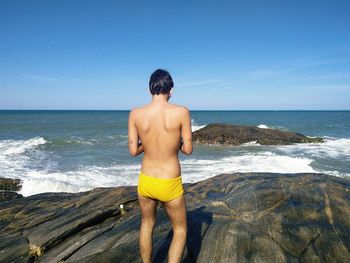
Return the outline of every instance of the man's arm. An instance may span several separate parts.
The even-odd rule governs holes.
[[[128,139],[129,151],[131,155],[135,157],[137,156],[144,151],[143,146],[139,141],[138,131],[135,122],[135,111],[133,110],[129,113],[128,126]]]
[[[193,149],[192,140],[192,136],[191,121],[190,114],[189,110],[185,107],[184,115],[182,116],[181,131],[181,136],[180,149],[183,153],[188,155],[192,154]]]

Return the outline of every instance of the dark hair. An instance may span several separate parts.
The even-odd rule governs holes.
[[[150,78],[149,84],[149,88],[152,95],[156,94],[159,95],[160,93],[164,94],[168,93],[173,86],[174,84],[171,75],[166,70],[160,69],[156,69],[152,74]]]

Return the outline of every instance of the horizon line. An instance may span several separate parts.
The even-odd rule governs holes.
[[[350,109],[190,109],[190,111],[350,111]],[[0,109],[0,111],[131,111],[131,109]]]

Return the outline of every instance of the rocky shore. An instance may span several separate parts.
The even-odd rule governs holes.
[[[289,131],[285,131],[274,129],[261,128],[253,126],[243,126],[233,125],[222,123],[212,123],[198,130],[193,132],[193,141],[200,143],[209,144],[232,145],[237,145],[254,142],[258,144],[265,145],[285,145],[297,143],[312,143],[323,142],[323,139],[318,137],[308,137],[299,133]]]
[[[222,174],[193,184],[184,184],[187,204],[188,236],[183,262],[350,262],[350,179],[321,174],[233,173],[235,174]],[[96,188],[90,191],[75,193],[44,193],[0,202],[0,262],[121,262],[141,262],[138,243],[138,237],[140,222],[140,212],[135,185],[111,188]],[[157,221],[154,233],[154,262],[166,262],[166,256],[172,236],[172,231],[161,203],[158,204]],[[120,210],[120,204],[124,204],[124,209]]]
[[[3,201],[19,198],[20,198],[24,197],[22,195],[17,193],[17,191],[21,190],[22,185],[20,184],[22,183],[20,179],[2,178],[0,178],[0,202]]]

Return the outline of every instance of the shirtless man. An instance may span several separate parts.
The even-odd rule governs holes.
[[[150,91],[152,95],[152,102],[142,107],[133,109],[129,114],[128,127],[129,153],[134,157],[144,152],[138,184],[138,199],[140,204],[142,217],[140,229],[139,243],[141,256],[144,263],[150,263],[152,259],[152,245],[153,229],[155,224],[157,203],[158,201],[162,202],[173,229],[173,236],[168,255],[168,263],[180,262],[182,258],[187,237],[186,206],[181,174],[181,169],[178,157],[179,150],[185,154],[190,155],[192,152],[192,137],[190,111],[185,107],[168,103],[173,87],[173,82],[169,73],[165,70],[157,69],[151,76],[149,84]]]

